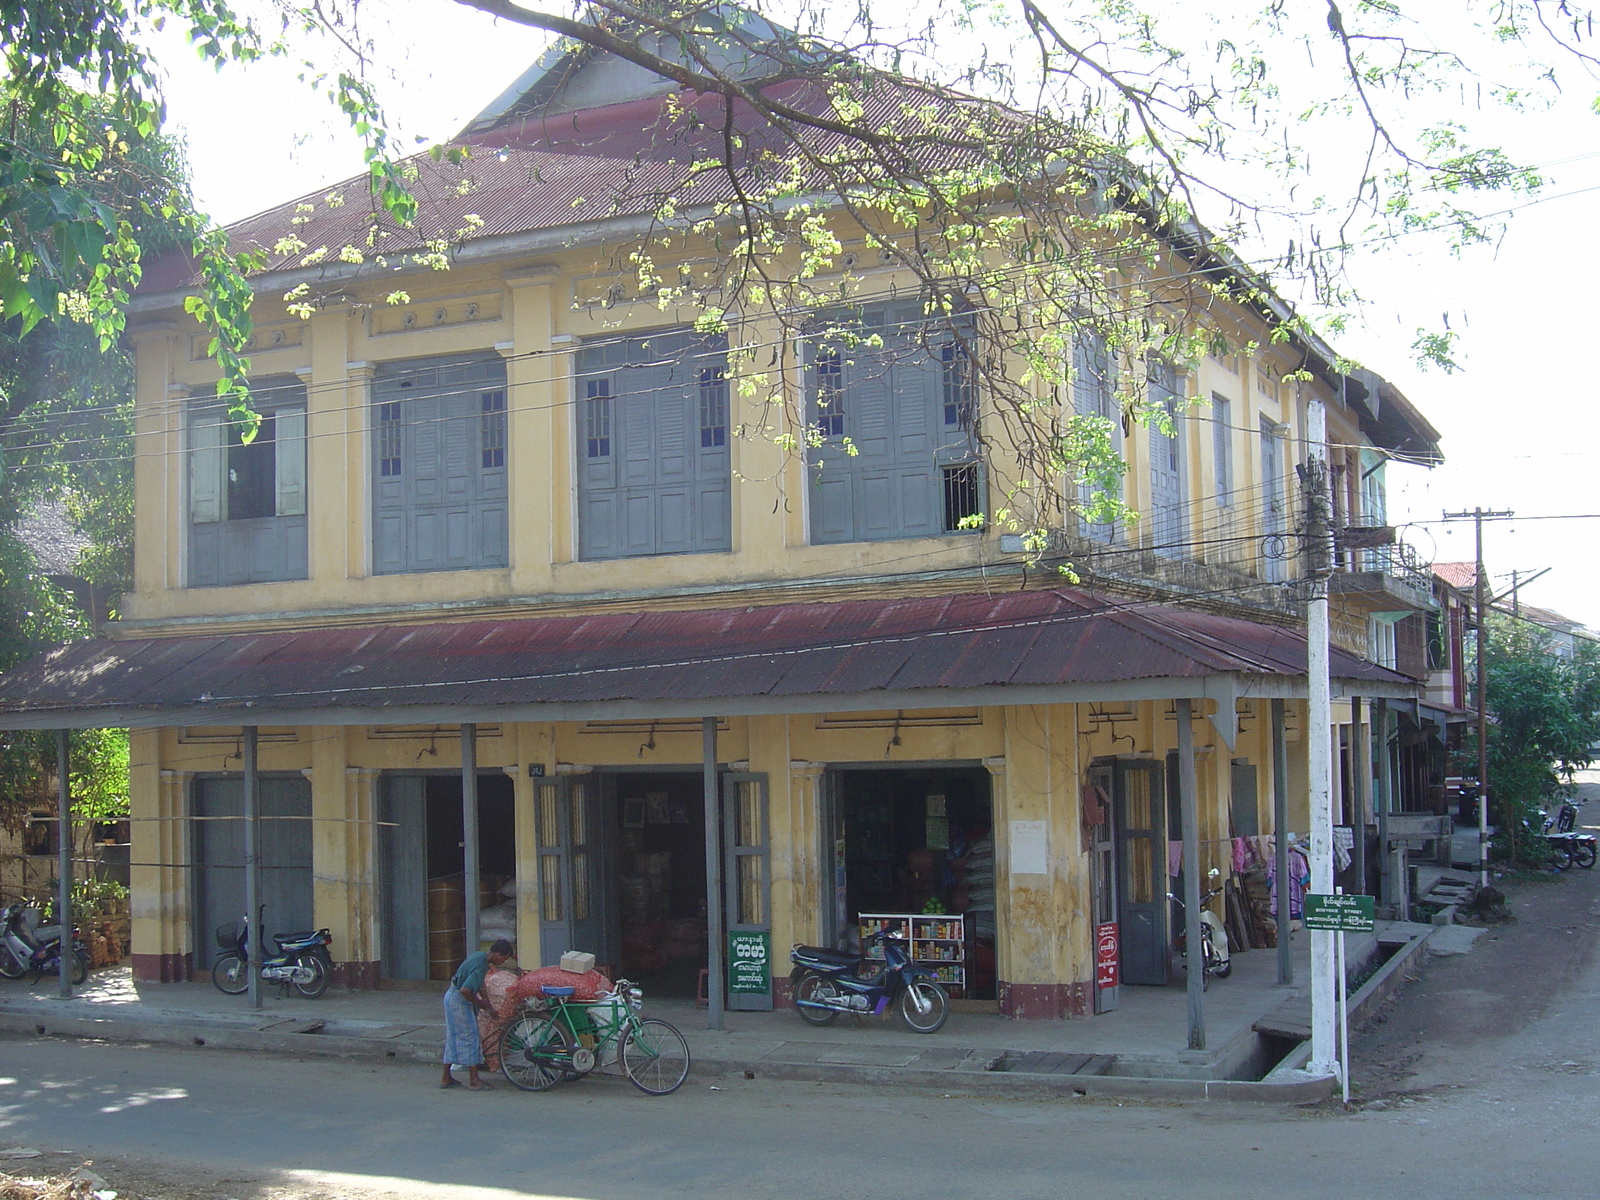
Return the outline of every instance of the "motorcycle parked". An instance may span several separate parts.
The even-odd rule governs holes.
[[[1562,871],[1575,864],[1586,869],[1593,868],[1598,856],[1596,836],[1592,833],[1575,831],[1576,808],[1565,800],[1555,816],[1543,815],[1541,835],[1546,843],[1549,863],[1555,870]]]
[[[881,1014],[893,1004],[907,1027],[918,1033],[932,1033],[943,1027],[949,1012],[949,997],[930,968],[912,962],[902,939],[882,930],[866,938],[864,945],[881,942],[884,956],[881,965],[867,955],[797,944],[791,950],[793,996],[801,1018],[818,1027],[833,1023],[840,1013]]]
[[[1600,855],[1595,834],[1576,829],[1577,807],[1570,799],[1563,799],[1554,820],[1555,832],[1546,836],[1562,838],[1566,843],[1571,862],[1585,869],[1592,869]]]
[[[16,979],[32,970],[35,983],[45,974],[58,975],[62,971],[61,924],[30,927],[26,918],[33,910],[20,901],[8,907],[0,917],[0,976]],[[71,984],[78,985],[85,981],[91,963],[86,947],[74,928],[69,970]]]
[[[1223,888],[1219,885],[1202,895],[1200,917],[1203,959],[1203,987],[1208,986],[1211,978],[1227,978],[1231,973],[1231,960],[1226,930],[1221,919],[1204,905],[1212,899],[1222,894]],[[1168,898],[1176,907],[1178,920],[1174,923],[1177,932],[1175,943],[1182,957],[1187,960],[1186,929],[1186,911],[1183,900],[1169,891]],[[1208,874],[1213,883],[1221,873],[1214,867]]]
[[[304,997],[319,998],[329,987],[333,965],[328,949],[332,940],[329,930],[325,928],[314,931],[273,935],[278,948],[278,954],[261,963],[261,979],[279,984],[285,998],[291,986]],[[238,995],[248,990],[250,965],[249,948],[249,923],[246,919],[219,926],[215,932],[217,944],[223,951],[211,969],[214,986],[228,995]]]

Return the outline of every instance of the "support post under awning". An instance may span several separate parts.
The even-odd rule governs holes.
[[[266,936],[260,900],[260,835],[259,812],[258,733],[257,726],[245,726],[242,731],[245,892],[248,932],[247,960],[245,966],[248,982],[249,1006],[254,1009],[262,1008],[260,981],[261,966],[266,956]]]
[[[69,768],[69,730],[57,730],[57,762],[58,894],[56,902],[57,923],[60,930],[59,986],[61,998],[69,998],[73,995],[74,944],[71,902],[73,833],[70,812],[71,802]]]
[[[720,789],[717,770],[717,717],[703,717],[702,722],[704,807],[705,813],[706,895],[708,935],[707,988],[709,1030],[724,1029],[723,947],[724,939],[723,871]]]
[[[1180,789],[1180,811],[1182,842],[1182,864],[1184,879],[1185,940],[1187,951],[1188,1049],[1201,1050],[1206,1048],[1203,998],[1205,982],[1205,961],[1202,927],[1200,918],[1201,900],[1197,790],[1197,775],[1194,750],[1191,703],[1190,699],[1178,699],[1176,704]]]
[[[1277,983],[1283,986],[1292,986],[1294,979],[1293,957],[1290,933],[1289,835],[1287,754],[1285,726],[1285,702],[1279,698],[1270,701],[1273,771],[1275,904],[1273,913],[1277,926]]]
[[[464,918],[465,950],[468,955],[479,950],[480,860],[479,853],[478,794],[476,739],[476,723],[467,723],[460,727],[464,871]]]
[[[1366,843],[1366,828],[1372,805],[1372,768],[1368,725],[1363,722],[1361,697],[1352,696],[1350,700],[1352,716],[1350,747],[1352,818],[1352,864],[1354,868],[1354,894],[1369,895]],[[1369,706],[1368,715],[1375,717],[1375,710]]]

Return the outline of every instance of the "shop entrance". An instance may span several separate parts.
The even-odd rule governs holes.
[[[642,985],[646,995],[691,998],[697,995],[700,974],[708,962],[704,783],[699,770],[650,772],[619,772],[598,777],[598,781],[609,798],[607,840],[615,849],[609,859],[616,922],[609,942],[616,948],[612,960],[619,974]]]
[[[1109,768],[1114,832],[1114,883],[1117,919],[1120,930],[1120,980],[1128,984],[1161,986],[1168,983],[1170,964],[1168,845],[1169,829],[1165,764],[1159,761],[1118,760]]]
[[[831,886],[824,889],[824,937],[834,945],[857,947],[862,934],[891,923],[912,940],[913,957],[934,967],[955,998],[995,1000],[996,881],[990,776],[982,767],[837,768],[830,773],[824,793],[825,861],[831,862]]]
[[[388,979],[447,980],[466,954],[465,931],[466,896],[462,780],[459,773],[385,773],[379,790],[377,851],[383,972]],[[478,774],[479,894],[469,899],[478,906],[480,939],[517,941],[515,820],[512,781],[502,772]]]

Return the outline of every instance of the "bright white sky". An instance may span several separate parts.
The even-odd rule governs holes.
[[[1416,523],[1404,535],[1427,559],[1468,560],[1473,555],[1471,523],[1441,524],[1443,510],[1513,510],[1517,518],[1486,525],[1486,559],[1495,582],[1551,569],[1523,591],[1523,599],[1600,629],[1600,557],[1581,550],[1589,536],[1600,537],[1600,520],[1537,520],[1533,518],[1600,513],[1600,409],[1587,353],[1597,307],[1589,295],[1600,275],[1600,256],[1590,219],[1600,187],[1600,122],[1575,88],[1569,104],[1555,112],[1504,120],[1504,143],[1546,170],[1552,181],[1543,201],[1518,212],[1499,247],[1475,250],[1458,262],[1433,245],[1372,260],[1358,267],[1358,280],[1373,301],[1364,325],[1339,338],[1339,348],[1395,382],[1442,432],[1447,465],[1433,471],[1390,469],[1391,521]],[[277,63],[217,74],[194,65],[191,52],[174,40],[161,45],[172,123],[186,136],[199,205],[224,223],[361,172],[359,149],[323,102],[307,94],[291,69]],[[396,128],[427,143],[448,138],[532,63],[545,45],[544,36],[442,0],[417,0],[399,7],[392,34],[381,39],[386,73],[380,90]],[[1408,349],[1416,330],[1447,311],[1464,335],[1461,357],[1467,369],[1452,376],[1415,369]]]

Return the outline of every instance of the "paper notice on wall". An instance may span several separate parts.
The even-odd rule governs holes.
[[[1030,821],[1012,820],[1010,824],[1009,869],[1012,874],[1048,874],[1048,856],[1047,823],[1043,821]]]

